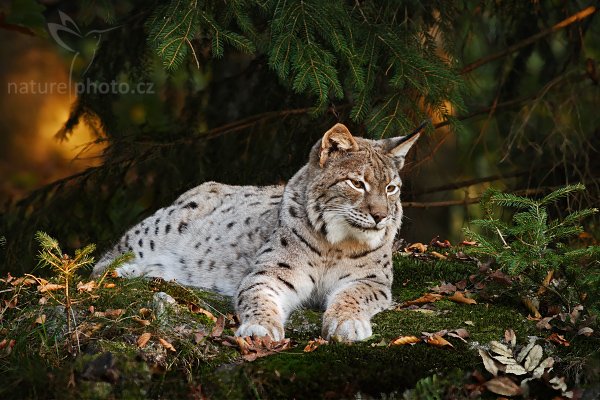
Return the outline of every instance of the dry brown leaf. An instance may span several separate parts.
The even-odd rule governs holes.
[[[9,343],[8,338],[7,340],[6,338],[1,341],[0,342],[0,350],[4,349],[8,344]]]
[[[447,294],[454,293],[457,289],[457,288],[454,284],[448,283],[444,283],[441,285],[439,285],[432,288],[431,289],[432,292],[443,294]]]
[[[215,337],[221,336],[225,326],[225,317],[221,314],[217,319],[217,320],[211,332],[210,336]]]
[[[469,320],[465,321],[464,320],[464,324],[470,326],[475,326],[474,322]]]
[[[563,336],[556,333],[553,333],[546,339],[552,341],[560,345],[567,347],[571,346],[570,345],[569,341],[566,340]]]
[[[116,318],[124,314],[125,310],[123,309],[108,309],[104,312],[104,316],[108,318]]]
[[[516,396],[522,394],[522,389],[514,382],[508,377],[503,376],[501,377],[496,377],[487,382],[483,383],[486,389],[493,393],[506,396]]]
[[[426,343],[435,347],[446,348],[446,347],[455,348],[452,344],[442,337],[438,335],[432,335],[426,339]]]
[[[37,290],[42,293],[44,292],[51,291],[60,290],[65,288],[65,286],[60,284],[47,283],[38,286]]]
[[[510,364],[505,366],[505,368],[504,372],[508,374],[518,375],[522,375],[527,374],[527,371],[521,365],[517,364]]]
[[[327,345],[328,341],[320,337],[319,338],[312,340],[310,340],[303,350],[305,352],[312,352],[322,345]]]
[[[84,283],[80,281],[77,285],[77,290],[80,292],[92,292],[96,287],[96,282],[94,281],[90,281],[84,284]]]
[[[460,328],[455,330],[448,332],[448,336],[457,338],[461,340],[466,343],[468,341],[464,340],[470,336],[469,332],[465,329],[464,328]]]
[[[552,280],[554,275],[554,270],[550,269],[547,273],[547,274],[539,288],[537,292],[538,297],[539,296],[543,295],[546,291]]]
[[[35,321],[36,324],[44,324],[46,322],[46,318],[47,318],[45,314],[41,314],[43,315],[38,316]]]
[[[47,303],[48,299],[48,297],[43,296],[41,297],[40,298],[38,302],[39,305],[45,305]]]
[[[142,319],[136,316],[135,316],[131,318],[133,319],[132,320],[139,324],[143,326],[147,326],[151,324],[152,323],[148,320]]]
[[[577,335],[581,335],[588,336],[588,337],[592,335],[594,331],[592,328],[588,327],[584,327],[580,329],[579,330],[577,334]]]
[[[407,301],[403,304],[406,305],[416,305],[430,303],[437,301],[443,298],[443,296],[439,294],[429,293],[426,294],[414,300]]]
[[[431,251],[430,254],[431,254],[437,258],[443,260],[447,259],[448,258],[447,256],[435,251]]]
[[[149,308],[141,308],[139,311],[139,315],[143,318],[147,319],[151,317],[152,315],[152,310]]]
[[[140,349],[141,348],[145,347],[152,335],[148,332],[145,332],[138,337],[137,341],[137,345]]]
[[[460,245],[467,246],[476,246],[479,244],[475,241],[473,241],[463,240],[460,244]]]
[[[158,338],[159,343],[166,349],[173,352],[176,352],[176,350],[173,345],[166,340],[162,338]]]
[[[104,288],[108,288],[107,289],[116,287],[116,284],[114,283],[105,283],[104,286]]]
[[[34,285],[34,284],[38,283],[38,281],[32,278],[26,277],[21,277],[11,281],[10,284],[13,286],[21,285],[26,286]]]
[[[536,344],[531,350],[525,359],[524,366],[527,371],[531,371],[535,369],[540,363],[541,359],[543,355],[543,350],[541,346]]]
[[[451,296],[447,299],[457,303],[468,304],[477,304],[476,300],[466,297],[463,292],[457,291]]]
[[[534,300],[527,297],[522,297],[522,302],[531,313],[533,314],[533,318],[537,319],[541,319],[542,317],[540,313],[539,312],[538,308],[534,302]]]
[[[513,329],[506,329],[504,334],[505,342],[511,346],[513,348],[515,347],[516,343],[516,335]]]
[[[543,375],[545,370],[554,366],[554,360],[552,357],[548,357],[542,361],[539,365],[539,366],[534,369],[532,373],[533,377],[537,379],[538,379]]]
[[[18,298],[16,295],[9,300],[4,300],[5,305],[7,308],[11,308],[11,309],[16,307],[18,303]]]
[[[504,356],[508,357],[512,357],[513,355],[511,350],[505,345],[497,341],[493,341],[491,342],[490,343],[490,349],[493,353]]]
[[[199,314],[203,314],[213,321],[213,322],[217,322],[217,318],[210,312],[209,311],[202,308],[195,304],[191,303],[188,306],[189,310],[194,313]]]
[[[415,336],[401,336],[392,340],[389,344],[389,346],[390,346],[413,345],[417,343],[422,341],[421,339]]]
[[[478,351],[483,361],[485,369],[489,372],[494,376],[497,376],[499,368],[498,367],[498,363],[490,356],[488,352],[483,349],[479,348]]]
[[[535,338],[531,338],[527,346],[523,347],[517,356],[516,359],[520,364],[525,358],[534,346],[536,341]]]
[[[206,335],[202,332],[199,331],[194,333],[194,343],[198,344],[201,342],[202,342]]]
[[[406,248],[405,251],[410,252],[414,252],[425,253],[427,250],[427,246],[421,243],[413,243]]]

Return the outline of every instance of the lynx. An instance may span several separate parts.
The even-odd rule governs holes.
[[[129,230],[112,250],[105,254],[95,267],[93,274],[100,275],[115,257],[126,252],[133,252],[136,258],[116,269],[119,275],[125,277],[143,276],[158,277],[232,296],[241,323],[236,332],[237,336],[268,335],[277,341],[284,337],[284,324],[291,311],[302,305],[321,306],[324,310],[322,332],[324,337],[347,341],[362,340],[372,335],[371,318],[391,304],[392,267],[392,243],[400,227],[403,214],[400,199],[400,175],[407,152],[419,137],[423,126],[404,137],[376,140],[354,137],[343,124],[335,124],[311,149],[308,162],[284,186],[230,186],[209,181],[184,193],[171,205],[161,209]]]

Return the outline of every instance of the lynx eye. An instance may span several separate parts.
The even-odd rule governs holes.
[[[399,189],[398,185],[394,184],[390,184],[386,187],[386,191],[388,196],[396,194],[399,190]]]
[[[346,181],[350,187],[351,186],[354,189],[360,191],[360,192],[364,192],[365,188],[365,184],[363,181],[352,179],[347,179]]]

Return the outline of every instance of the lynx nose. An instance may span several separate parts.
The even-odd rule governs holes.
[[[387,217],[387,213],[383,212],[375,211],[371,213],[371,215],[376,224],[377,224]]]

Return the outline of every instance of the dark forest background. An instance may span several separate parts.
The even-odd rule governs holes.
[[[6,236],[6,245],[0,248],[0,271],[25,272],[35,267],[35,231],[42,230],[59,240],[69,252],[88,243],[97,243],[101,252],[129,226],[174,200],[183,191],[210,179],[232,184],[283,184],[306,161],[308,149],[334,122],[343,122],[358,136],[385,137],[406,134],[427,117],[433,121],[413,151],[404,173],[403,199],[406,209],[402,235],[408,242],[428,241],[437,235],[454,241],[462,238],[461,229],[480,213],[476,202],[489,185],[516,194],[541,195],[568,183],[583,182],[588,189],[581,197],[552,211],[559,216],[564,210],[599,204],[600,94],[598,64],[600,57],[600,28],[596,1],[518,0],[486,2],[474,1],[247,1],[243,0],[97,1],[24,0],[0,3],[0,198],[0,236]],[[50,85],[61,83],[114,83],[136,89],[102,94],[89,88],[82,92],[51,90]],[[597,220],[588,220],[587,233],[598,236]]]

